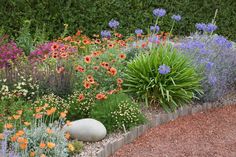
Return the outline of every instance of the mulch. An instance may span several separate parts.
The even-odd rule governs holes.
[[[135,140],[134,142],[124,146],[111,157],[236,157],[236,105],[231,105],[220,108],[208,110],[207,112],[196,113],[195,115],[190,115],[178,118],[178,119],[156,127],[149,130],[144,134]]]

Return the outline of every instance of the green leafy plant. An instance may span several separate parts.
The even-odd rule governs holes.
[[[125,81],[124,85],[127,89],[126,88],[126,92],[135,93],[141,96],[145,99],[146,103],[155,101],[159,103],[163,109],[167,111],[174,110],[179,107],[191,101],[191,99],[196,98],[196,94],[201,94],[202,92],[200,83],[201,79],[201,76],[197,74],[196,69],[192,65],[191,60],[190,60],[171,46],[167,45],[168,46],[160,46],[156,48],[151,49],[149,53],[142,53],[132,61],[128,63],[126,72],[125,73]]]
[[[82,149],[83,151],[84,145],[81,141],[73,141],[69,143],[68,144],[68,150],[70,155],[75,155],[81,153]]]
[[[91,110],[94,104],[94,100],[90,93],[85,93],[83,94],[79,92],[74,92],[74,94],[73,94],[68,98],[68,102],[69,106],[67,118],[70,120],[75,120],[83,118],[88,118],[91,112]]]
[[[145,118],[141,111],[140,107],[131,100],[126,94],[122,93],[117,93],[119,94],[114,94],[108,97],[108,99],[102,101],[98,101],[94,106],[92,111],[91,113],[91,117],[96,119],[102,122],[105,126],[109,133],[118,130],[124,130],[129,129],[145,122]]]

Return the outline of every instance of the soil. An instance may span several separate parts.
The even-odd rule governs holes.
[[[196,113],[195,115],[190,115],[178,118],[178,119],[156,127],[149,130],[144,134],[138,138],[132,143],[124,146],[111,157],[236,157],[236,105],[231,105],[220,108],[208,110],[207,112]]]

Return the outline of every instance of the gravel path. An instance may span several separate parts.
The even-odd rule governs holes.
[[[194,115],[185,116],[160,126],[151,129],[132,143],[124,146],[111,157],[236,157],[236,105],[232,105],[230,106],[226,106],[222,108],[214,109],[208,111],[203,113],[197,113]]]

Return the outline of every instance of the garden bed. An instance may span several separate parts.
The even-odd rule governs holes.
[[[177,110],[176,112],[172,113],[166,113],[162,110],[157,111],[157,109],[154,113],[152,109],[146,110],[144,111],[148,118],[149,116],[149,123],[147,124],[136,127],[125,133],[124,132],[114,133],[107,136],[106,138],[99,142],[93,143],[85,143],[85,147],[81,154],[76,156],[79,157],[85,157],[89,156],[94,157],[108,157],[113,154],[120,148],[124,145],[130,143],[149,129],[176,119],[179,117],[194,114],[198,112],[204,112],[210,109],[214,108],[218,108],[227,105],[235,105],[236,103],[236,94],[235,92],[231,92],[220,99],[216,101],[207,103],[193,103],[188,106],[186,106]]]

